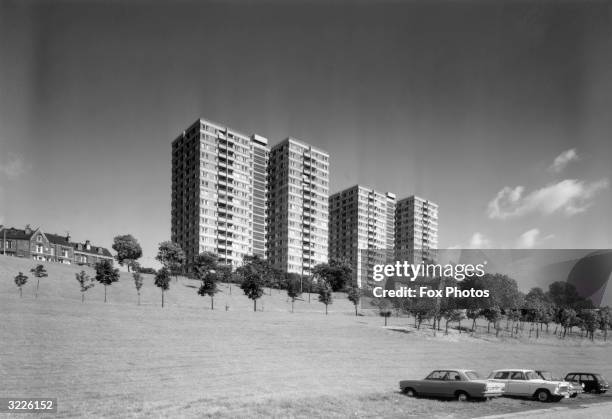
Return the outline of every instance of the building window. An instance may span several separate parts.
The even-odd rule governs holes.
[[[37,242],[40,242],[38,243],[42,242],[42,237],[43,236],[39,235],[37,237]]]
[[[36,248],[36,252],[39,253],[43,253],[43,246],[41,245],[37,245]]]

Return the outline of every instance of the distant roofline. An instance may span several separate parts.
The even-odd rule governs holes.
[[[350,190],[362,188],[372,192],[372,191],[381,195],[395,199],[395,194],[390,192],[382,192],[371,187],[367,185],[359,184],[355,184],[353,185],[342,189],[330,194],[330,197],[337,195]]]
[[[290,136],[282,140],[273,146],[272,145],[272,149],[275,149],[287,143],[292,142],[299,145],[303,146],[316,151],[323,154],[327,157],[329,158],[330,156],[328,152],[320,148],[313,146],[312,145],[301,140],[297,139],[294,137]]]
[[[193,122],[184,129],[172,142],[173,143],[178,140],[182,138],[185,133],[194,127],[203,123],[214,127],[217,129],[227,131],[231,133],[261,144],[267,146],[268,144],[268,139],[265,137],[258,134],[254,134],[248,135],[241,131],[235,129],[224,124],[221,124],[212,120],[200,117]]]
[[[415,199],[420,200],[437,207],[439,206],[438,204],[432,201],[422,197],[415,195],[411,195],[404,198],[402,198],[398,200],[397,201],[398,204],[408,200],[413,200]]]

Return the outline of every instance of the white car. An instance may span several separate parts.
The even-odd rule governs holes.
[[[542,402],[555,401],[557,402],[564,398],[570,398],[570,383],[563,381],[551,381],[543,380],[534,370],[522,369],[503,369],[493,371],[488,378],[492,381],[505,384],[505,389],[504,396],[532,397]]]

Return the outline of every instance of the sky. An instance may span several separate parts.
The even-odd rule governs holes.
[[[612,248],[612,2],[594,1],[299,1],[157,2],[141,1],[0,1],[0,223],[21,228],[28,223],[59,234],[69,231],[74,239],[109,247],[115,235],[132,233],[144,249],[143,266],[155,266],[156,245],[170,236],[171,141],[200,116],[243,132],[264,135],[273,145],[290,135],[330,152],[330,192],[359,183],[403,197],[415,194],[439,203],[439,244],[441,248]]]

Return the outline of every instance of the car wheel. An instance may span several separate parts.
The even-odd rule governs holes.
[[[579,395],[576,393],[574,393],[570,395],[570,398],[575,398]]]
[[[458,401],[463,402],[470,400],[468,394],[462,391],[460,391],[456,393],[456,397]]]
[[[405,388],[403,391],[404,394],[409,397],[417,397],[417,394],[415,390],[411,388]]]
[[[548,402],[550,399],[550,394],[548,390],[538,390],[535,396],[538,401],[543,402]]]

